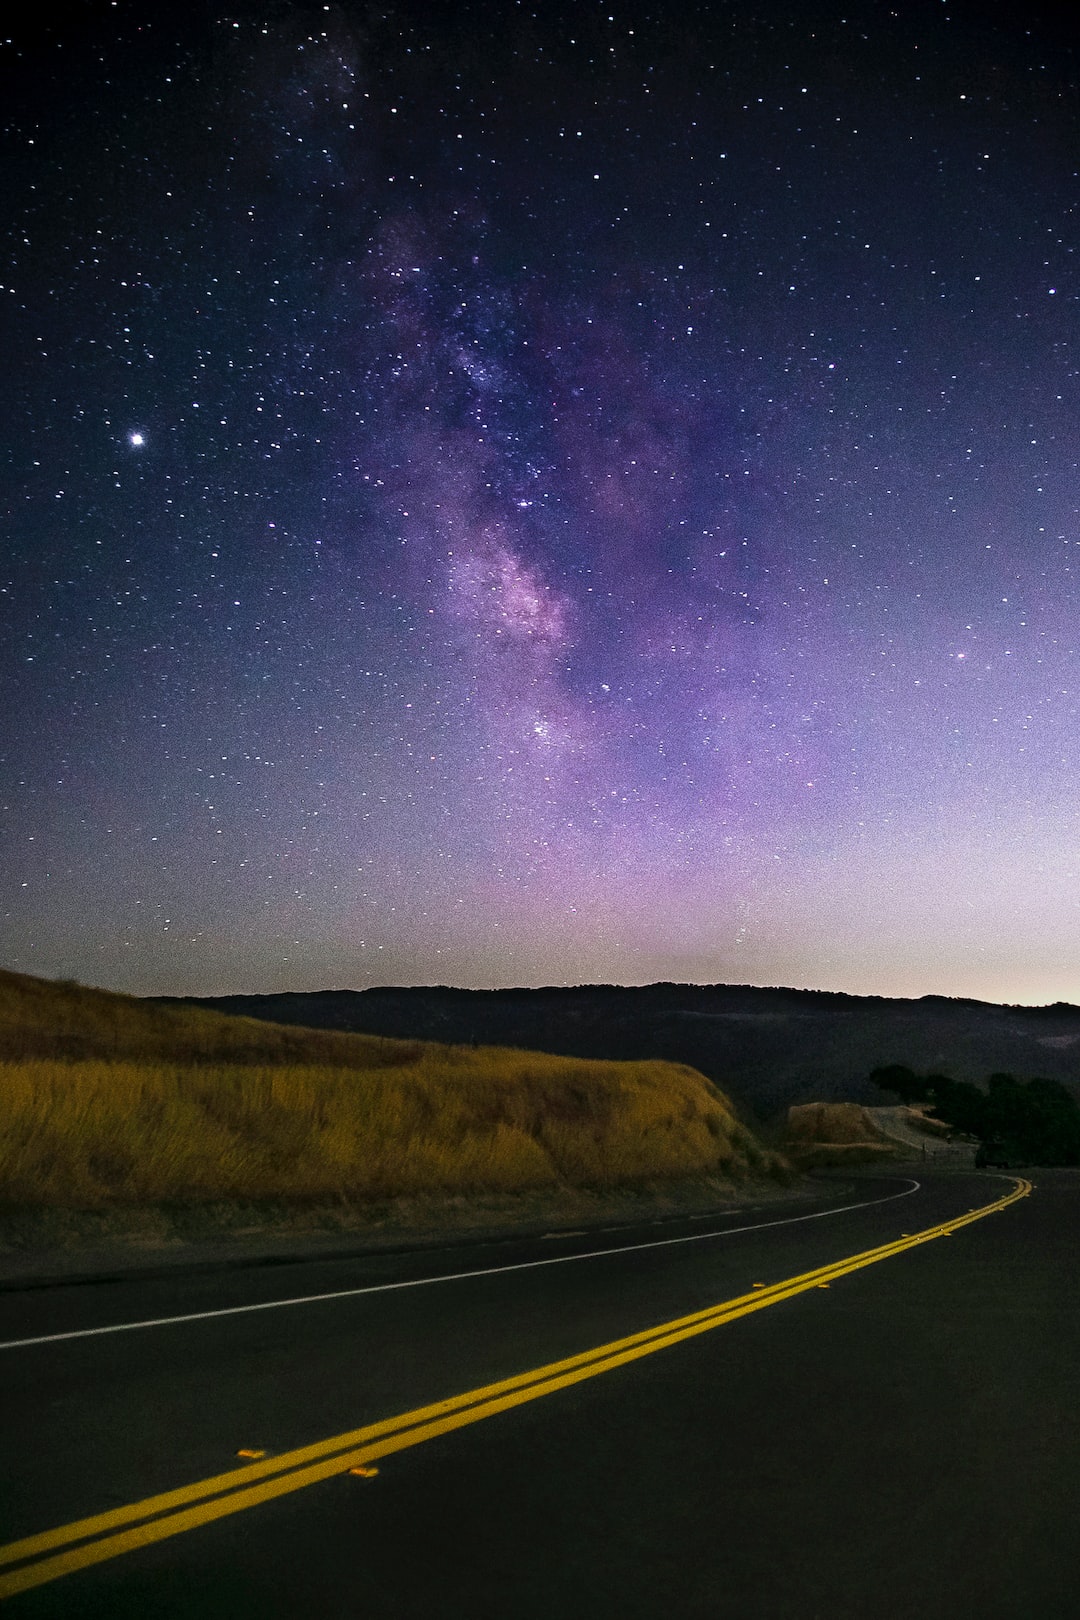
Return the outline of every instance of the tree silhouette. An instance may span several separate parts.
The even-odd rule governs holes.
[[[1080,1108],[1068,1090],[1058,1081],[1041,1078],[1024,1081],[1008,1073],[991,1074],[984,1091],[971,1083],[936,1074],[920,1076],[904,1065],[889,1065],[875,1069],[869,1078],[876,1084],[900,1097],[904,1103],[929,1103],[935,1115],[957,1131],[1005,1151],[1012,1160],[1045,1165],[1080,1165]]]

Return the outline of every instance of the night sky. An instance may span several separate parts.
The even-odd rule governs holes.
[[[1080,580],[1077,229],[1080,59],[1067,26],[1036,5],[852,3],[249,5],[116,1],[22,24],[0,53],[7,200],[0,308],[4,309],[0,963],[136,992],[225,992],[399,983],[734,982],[1012,1001],[1080,1000]]]

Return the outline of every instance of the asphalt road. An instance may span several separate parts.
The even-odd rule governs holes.
[[[1035,1192],[998,1213],[625,1364],[379,1459],[377,1477],[331,1476],[10,1597],[5,1612],[21,1616],[383,1617],[387,1620],[519,1620],[661,1615],[729,1620],[1071,1619],[1080,1606],[1080,1453],[1075,1416],[1080,1323],[1076,1260],[1080,1173],[1037,1171]],[[917,1170],[920,1187],[901,1174],[866,1178],[838,1214],[781,1209],[618,1233],[0,1292],[1,1541],[11,1541],[242,1467],[240,1448],[279,1454],[541,1367],[948,1221],[1011,1190],[1010,1176]],[[12,1346],[11,1342],[177,1316],[193,1320]],[[255,1310],[234,1308],[359,1288],[341,1298]]]

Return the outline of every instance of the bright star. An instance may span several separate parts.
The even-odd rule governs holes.
[[[134,447],[142,447],[145,443],[145,435],[140,431],[133,431],[128,436],[130,444]]]

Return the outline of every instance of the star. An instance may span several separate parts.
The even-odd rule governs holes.
[[[13,236],[0,301],[20,309],[19,402],[4,454],[19,485],[19,538],[0,581],[0,635],[18,649],[18,696],[0,714],[7,829],[28,861],[26,907],[4,923],[3,964],[147,990],[314,989],[326,982],[496,984],[701,978],[897,994],[1076,999],[1073,862],[1075,653],[1080,571],[1067,404],[1080,353],[1067,313],[1071,193],[1056,156],[1077,133],[1072,69],[1037,7],[906,8],[847,43],[798,23],[799,46],[758,26],[752,0],[694,8],[673,55],[637,0],[573,44],[557,20],[479,1],[471,86],[461,76],[453,8],[405,3],[370,38],[346,5],[277,4],[260,30],[206,29],[197,9],[164,0],[151,89],[121,24],[48,33],[16,68]],[[41,137],[61,65],[79,89],[79,115]],[[995,93],[955,122],[972,61],[994,63]],[[867,153],[889,152],[889,186],[865,188]],[[104,150],[122,185],[80,183]],[[511,76],[514,105],[494,118],[487,89]],[[935,230],[908,241],[931,185]]]

